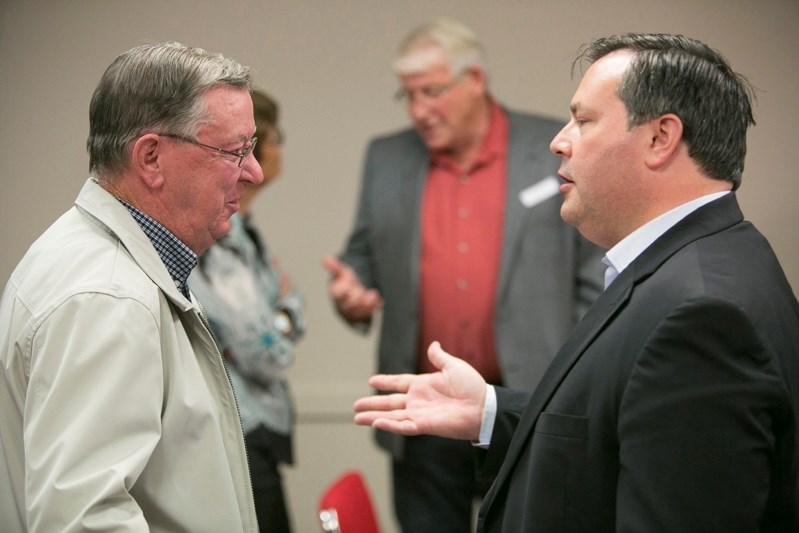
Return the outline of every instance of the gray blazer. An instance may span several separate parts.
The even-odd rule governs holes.
[[[602,289],[602,250],[585,240],[560,218],[561,197],[555,183],[559,160],[549,151],[549,144],[563,125],[559,122],[531,115],[509,112],[509,138],[507,194],[499,277],[496,298],[495,326],[499,363],[506,386],[527,390],[533,389],[568,334]],[[417,370],[419,261],[420,253],[420,208],[429,161],[428,150],[413,129],[372,140],[368,148],[354,227],[341,258],[355,270],[364,285],[379,290],[385,302],[379,344],[378,373],[411,373]],[[378,436],[379,443],[396,454],[401,451],[401,439],[381,432]]]

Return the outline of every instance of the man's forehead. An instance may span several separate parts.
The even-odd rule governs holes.
[[[635,54],[628,50],[619,50],[604,56],[593,63],[585,73],[572,99],[571,110],[578,110],[585,105],[584,100],[592,96],[609,91],[616,92],[620,81]]]
[[[256,129],[251,96],[246,88],[227,86],[219,86],[210,89],[203,95],[209,112],[207,121],[201,129],[228,137],[234,136],[231,141],[238,140],[242,142],[248,141],[255,133]]]
[[[584,75],[583,80],[589,77],[596,78],[603,81],[608,80],[619,80],[629,66],[635,55],[633,51],[626,49],[620,49],[612,52],[596,60],[589,68]]]
[[[239,87],[228,85],[216,85],[205,90],[202,94],[202,98],[208,103],[212,103],[216,102],[221,103],[235,101],[239,99],[246,99],[252,106],[252,100],[248,89],[243,87]]]

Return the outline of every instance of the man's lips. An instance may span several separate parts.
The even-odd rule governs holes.
[[[574,182],[570,179],[565,176],[563,172],[559,172],[558,175],[561,178],[562,182],[559,189],[561,193],[564,193],[574,186]]]
[[[416,122],[415,125],[417,131],[422,135],[429,135],[436,131],[437,127],[436,123],[424,122]]]
[[[428,138],[432,136],[434,133],[434,128],[430,127],[418,127],[417,130],[420,136],[424,138]]]

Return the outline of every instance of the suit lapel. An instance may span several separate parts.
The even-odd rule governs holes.
[[[408,226],[411,237],[411,243],[410,253],[407,258],[411,284],[409,294],[418,295],[421,254],[421,211],[426,181],[429,171],[429,156],[421,140],[415,137],[413,147],[405,155],[409,162],[405,174],[399,177],[408,184],[404,189],[404,210],[407,214]]]
[[[505,110],[508,117],[508,134],[507,175],[501,256],[499,277],[497,286],[498,294],[503,294],[509,279],[513,261],[514,249],[518,242],[526,213],[526,209],[519,200],[519,193],[544,177],[532,175],[529,168],[536,168],[532,162],[537,156],[533,146],[525,132],[518,124],[513,113]]]
[[[575,328],[550,365],[533,394],[523,414],[517,427],[505,458],[495,480],[484,501],[483,506],[487,510],[499,489],[512,473],[534,427],[539,415],[566,375],[591,343],[629,298],[632,288],[632,274],[630,270],[625,270],[608,289],[603,292]]]

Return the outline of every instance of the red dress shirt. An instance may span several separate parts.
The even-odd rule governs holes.
[[[471,169],[461,169],[449,156],[433,154],[424,192],[421,216],[420,315],[420,338],[418,365],[420,373],[435,371],[427,357],[427,348],[432,341],[439,340],[444,350],[460,357],[476,368],[489,383],[501,384],[501,374],[497,359],[494,326],[495,298],[502,242],[507,172],[508,119],[497,103],[492,103],[490,126],[480,155]]]

